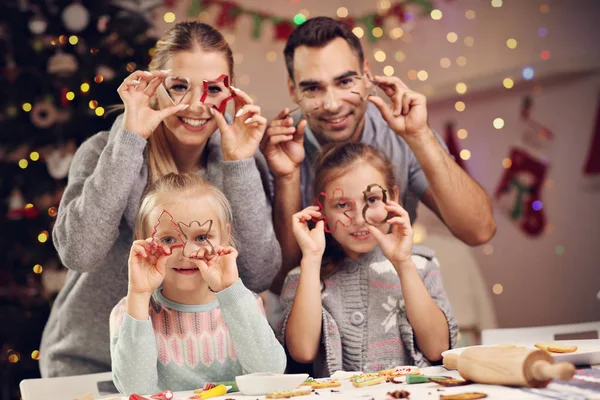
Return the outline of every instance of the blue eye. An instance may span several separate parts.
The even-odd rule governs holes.
[[[175,238],[174,238],[170,236],[167,236],[160,239],[161,243],[169,245],[174,244],[176,242]]]
[[[204,235],[198,235],[195,240],[199,242],[203,242],[207,240],[208,238],[208,236],[203,234]]]

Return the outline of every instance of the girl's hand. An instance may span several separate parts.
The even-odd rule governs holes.
[[[303,255],[303,258],[309,258],[318,259],[320,264],[320,260],[325,250],[324,220],[319,220],[314,228],[310,231],[307,222],[313,218],[321,218],[322,215],[318,206],[310,206],[293,215],[293,232],[295,236]]]
[[[129,290],[129,294],[138,294],[151,295],[160,285],[164,280],[166,269],[166,262],[167,258],[170,253],[166,253],[163,249],[152,244],[150,239],[133,241],[128,262]]]
[[[244,92],[239,89],[235,88],[237,96],[234,98],[236,114],[232,125],[228,125],[223,115],[217,109],[209,108],[216,121],[221,134],[222,147],[223,157],[225,161],[238,160],[252,158],[256,152],[259,146],[266,128],[267,122],[266,118],[260,115],[261,110],[259,106],[253,104],[253,100]]]
[[[400,268],[405,265],[412,263],[413,230],[410,222],[410,218],[408,212],[402,208],[399,204],[393,201],[388,201],[385,207],[388,212],[394,216],[386,222],[391,225],[392,229],[390,234],[384,234],[376,226],[367,226],[370,232],[378,242],[384,254],[392,263],[396,269]]]
[[[230,246],[225,247],[215,246],[215,250],[214,254],[203,258],[190,258],[198,268],[203,278],[214,292],[219,292],[229,287],[238,281],[239,277],[237,265],[236,261],[238,254],[237,250]]]
[[[125,106],[123,124],[123,128],[135,133],[144,139],[148,139],[162,121],[169,116],[185,109],[190,105],[186,104],[173,105],[160,110],[155,110],[150,107],[150,100],[164,80],[169,71],[155,71],[151,72],[139,70],[134,72],[126,78],[117,90]]]

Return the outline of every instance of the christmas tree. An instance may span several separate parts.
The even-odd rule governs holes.
[[[116,89],[127,75],[137,69],[146,69],[156,39],[150,36],[151,10],[163,2],[147,1],[9,0],[0,5],[0,125],[0,295],[0,313],[3,322],[0,329],[0,399],[20,399],[18,384],[22,379],[39,377],[38,359],[45,356],[38,351],[43,329],[54,297],[62,285],[67,270],[62,266],[52,243],[51,233],[62,191],[65,186],[70,161],[77,147],[88,137],[111,126],[115,115],[106,116],[109,106],[121,103]]]

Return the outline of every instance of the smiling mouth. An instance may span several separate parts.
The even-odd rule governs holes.
[[[188,273],[191,272],[199,271],[198,267],[192,266],[191,267],[187,267],[173,268],[174,271],[183,273],[188,272]]]
[[[210,119],[195,119],[183,117],[179,117],[177,118],[186,124],[187,124],[193,127],[200,127],[205,125],[209,120]]]
[[[361,230],[363,231],[359,231],[351,233],[350,235],[356,237],[364,237],[369,235],[371,233],[367,230]]]
[[[326,118],[322,117],[321,119],[326,122],[334,124],[337,124],[342,122],[346,120],[350,115],[350,113],[339,117],[331,118],[332,117]]]

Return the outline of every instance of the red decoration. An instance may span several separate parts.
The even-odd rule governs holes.
[[[295,28],[293,24],[289,21],[285,20],[282,20],[282,21],[276,24],[275,27],[275,34],[274,39],[277,40],[287,40],[288,38],[294,30]]]
[[[220,28],[233,26],[236,22],[237,18],[240,14],[239,13],[239,7],[237,4],[230,2],[222,2],[221,5],[221,10],[217,18],[216,22],[216,26]]]
[[[389,14],[397,17],[399,22],[402,23],[406,22],[405,11],[404,13],[404,8],[401,4],[397,3],[390,9]]]
[[[321,219],[317,219],[313,217],[313,221],[316,222],[320,220],[324,220],[324,228],[325,232],[330,233],[334,232],[337,228],[339,224],[346,228],[352,224],[353,220],[347,213],[348,212],[356,209],[356,203],[352,200],[344,200],[344,192],[340,187],[334,190],[332,198],[327,193],[323,192],[320,193],[315,200],[315,204],[319,206],[319,211],[324,215],[324,204],[321,200],[322,196],[325,199],[330,201],[334,199],[339,199],[335,196],[336,192],[340,192],[339,201],[341,203],[352,203],[353,205],[350,210],[344,211],[344,215],[348,220],[346,224],[340,220],[336,220],[333,229],[329,228],[329,220],[328,216],[323,216]]]

